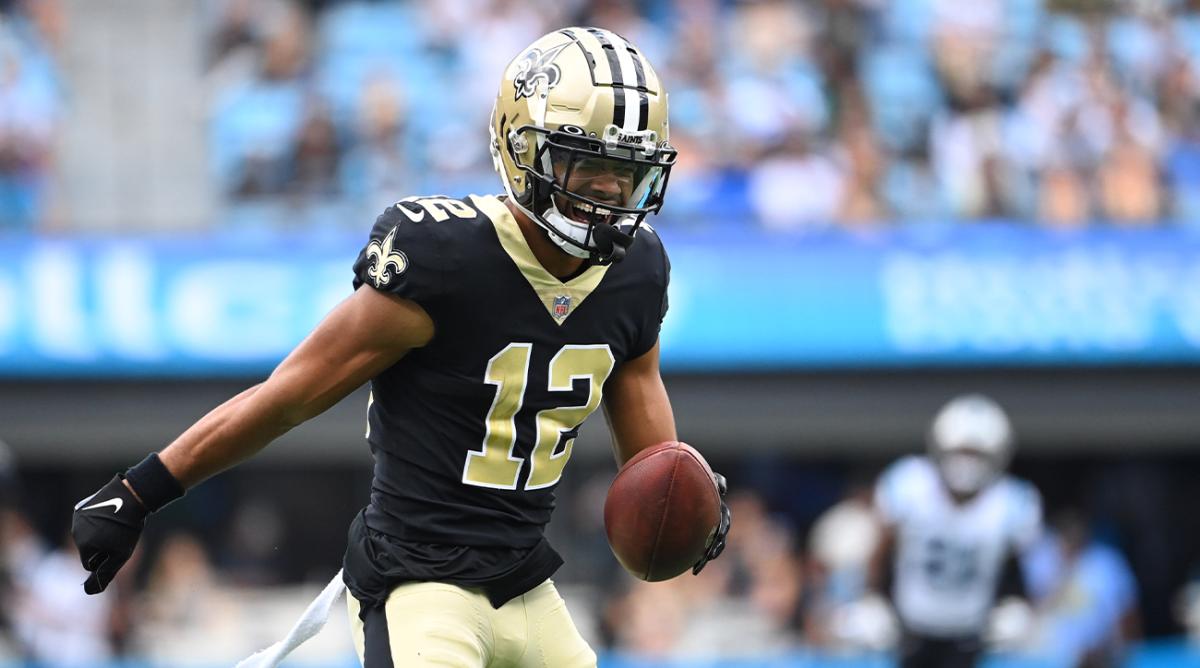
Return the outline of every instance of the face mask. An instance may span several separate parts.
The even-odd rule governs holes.
[[[943,479],[950,490],[957,494],[972,494],[978,492],[992,477],[994,470],[990,462],[986,459],[977,455],[962,453],[947,453],[940,458],[939,466]]]

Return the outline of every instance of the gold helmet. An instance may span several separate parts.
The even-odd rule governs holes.
[[[505,69],[490,122],[492,157],[510,198],[527,215],[547,230],[550,238],[567,253],[603,264],[621,260],[646,214],[660,210],[670,169],[677,154],[668,142],[667,96],[658,77],[639,50],[620,36],[604,29],[571,27],[544,35],[524,50]]]

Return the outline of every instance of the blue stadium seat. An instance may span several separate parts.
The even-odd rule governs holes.
[[[282,83],[254,82],[228,92],[216,103],[210,128],[210,147],[213,167],[222,183],[228,186],[238,180],[240,167],[245,159],[253,155],[273,159],[281,159],[290,149],[303,120],[304,108],[304,90],[298,82],[291,81]]]

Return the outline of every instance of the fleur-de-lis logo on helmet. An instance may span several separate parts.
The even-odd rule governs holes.
[[[553,89],[561,79],[561,69],[552,63],[558,54],[571,43],[567,42],[551,48],[544,52],[537,48],[530,49],[517,63],[518,71],[513,78],[516,99],[534,96],[539,81],[545,81],[546,89]]]
[[[367,257],[374,260],[367,270],[368,277],[372,279],[377,289],[388,284],[395,277],[404,273],[408,266],[408,258],[402,251],[393,249],[393,245],[397,227],[393,227],[381,241],[373,240],[369,243],[366,251]],[[389,267],[393,268],[392,272],[388,271]]]

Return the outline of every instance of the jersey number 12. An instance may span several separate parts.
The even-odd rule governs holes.
[[[557,352],[549,363],[547,392],[564,392],[572,390],[575,379],[587,379],[590,384],[587,401],[582,405],[550,408],[539,411],[536,417],[536,440],[530,455],[530,470],[524,486],[526,490],[546,488],[557,483],[571,454],[574,438],[568,439],[559,452],[555,452],[563,434],[577,428],[600,404],[604,384],[614,367],[615,361],[608,344],[592,345],[566,345]],[[486,418],[486,432],[481,450],[468,452],[462,478],[465,484],[498,489],[516,490],[525,460],[513,454],[517,443],[516,416],[523,406],[528,391],[541,391],[527,386],[532,343],[511,343],[489,360],[484,379],[486,383],[496,386],[496,394]]]

